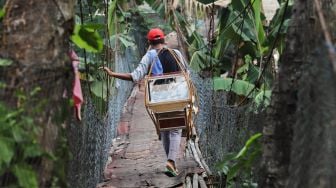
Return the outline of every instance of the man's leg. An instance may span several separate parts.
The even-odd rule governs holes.
[[[170,131],[161,131],[160,134],[161,134],[161,138],[163,146],[164,149],[167,157],[168,157],[169,152],[170,138]]]
[[[182,130],[180,129],[175,129],[177,130],[173,130],[169,131],[169,149],[168,160],[170,160],[174,162],[174,166],[175,166],[175,162],[176,158],[179,153],[180,147],[181,136]]]
[[[182,130],[176,129],[177,130],[166,131],[165,133],[161,133],[161,136],[167,136],[168,139],[164,138],[161,138],[164,144],[164,146],[165,148],[168,140],[168,145],[167,149],[168,152],[167,157],[168,159],[166,165],[167,172],[166,170],[167,175],[171,177],[179,175],[178,174],[178,172],[176,168],[175,163],[176,158],[179,153],[180,144],[181,138]]]

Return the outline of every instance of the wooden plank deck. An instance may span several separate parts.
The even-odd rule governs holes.
[[[105,171],[105,182],[100,183],[97,187],[101,188],[128,187],[181,187],[187,174],[197,173],[201,174],[204,170],[199,167],[193,158],[184,156],[184,150],[186,142],[184,137],[181,142],[180,154],[176,162],[180,173],[178,177],[169,177],[164,173],[165,169],[166,156],[161,142],[158,138],[156,134],[155,128],[144,107],[144,93],[142,87],[137,93],[134,99],[134,103],[129,105],[135,105],[131,108],[125,108],[131,110],[125,113],[119,128],[120,137],[114,142],[112,158],[112,162],[109,163]]]

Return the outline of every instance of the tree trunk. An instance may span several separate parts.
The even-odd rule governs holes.
[[[335,187],[335,181],[330,178],[336,174],[335,162],[336,158],[336,133],[335,128],[336,98],[336,82],[334,73],[328,55],[323,34],[313,1],[309,1],[297,0],[294,5],[292,18],[288,33],[286,48],[279,64],[279,74],[273,91],[272,100],[268,114],[268,120],[263,130],[264,136],[263,161],[263,174],[258,185],[262,187]],[[321,0],[324,12],[327,17],[327,22],[330,26],[335,25],[335,12],[332,12],[331,4],[334,4],[329,0]]]
[[[47,105],[43,106],[38,117],[34,117],[35,122],[42,127],[43,132],[39,139],[43,149],[49,152],[54,151],[59,128],[55,120],[60,120],[55,117],[63,110],[61,104],[63,92],[72,85],[72,75],[71,64],[67,56],[67,52],[69,48],[69,43],[68,39],[73,27],[74,8],[75,0],[29,0],[25,1],[19,0],[8,0],[5,5],[6,16],[3,19],[3,29],[1,34],[0,57],[13,60],[15,63],[8,67],[0,67],[0,80],[7,85],[5,89],[0,91],[1,100],[14,107],[16,106],[18,101],[14,93],[19,89],[27,93],[36,87],[40,87],[41,91],[37,94],[36,98],[39,99],[36,103],[31,101],[29,104],[33,107],[43,100],[47,100]],[[39,187],[46,187],[51,175],[52,165],[51,161],[43,159],[39,167]]]

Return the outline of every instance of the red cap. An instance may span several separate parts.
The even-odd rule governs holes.
[[[147,39],[152,41],[155,40],[164,39],[164,34],[162,30],[158,28],[154,28],[150,30],[147,35]]]

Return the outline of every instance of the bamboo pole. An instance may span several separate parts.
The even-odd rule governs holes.
[[[202,176],[199,176],[198,180],[199,182],[200,188],[207,188],[207,186]]]
[[[211,170],[210,169],[206,163],[203,157],[201,156],[203,156],[199,148],[199,147],[198,143],[199,139],[200,138],[196,137],[195,142],[195,147],[196,151],[198,154],[199,157],[200,155],[200,161],[202,164],[208,175],[211,176],[212,174]]]
[[[185,157],[184,155],[185,158],[190,158],[191,156],[190,151],[188,147],[185,148],[185,154],[184,152]]]
[[[192,188],[191,185],[191,180],[189,176],[187,176],[185,182],[185,188]]]
[[[195,145],[191,140],[189,140],[189,144],[191,149],[196,162],[198,163],[201,168],[205,169],[203,166],[199,157],[196,150]]]
[[[194,173],[193,178],[192,184],[192,188],[198,188],[198,181],[199,183],[198,178],[198,174],[196,173]]]

